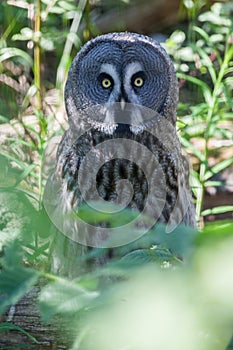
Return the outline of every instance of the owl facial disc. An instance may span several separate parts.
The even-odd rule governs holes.
[[[173,65],[169,57],[160,44],[148,37],[131,33],[112,33],[97,37],[89,42],[82,48],[73,61],[69,74],[65,91],[66,107],[70,123],[74,131],[86,129],[90,126],[107,134],[112,134],[120,124],[127,125],[132,133],[139,134],[159,118],[165,118],[175,126],[178,95],[177,80]]]

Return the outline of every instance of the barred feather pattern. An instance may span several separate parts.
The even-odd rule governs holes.
[[[63,140],[66,147],[60,147],[60,151],[56,168],[52,178],[53,191],[59,193],[55,206],[59,208],[58,215],[63,215],[65,221],[67,213],[74,209],[77,211],[80,206],[85,202],[81,194],[84,193],[91,195],[96,187],[101,198],[108,202],[116,201],[118,195],[117,186],[120,180],[125,179],[132,183],[133,193],[131,200],[126,207],[142,212],[148,195],[148,184],[147,179],[143,171],[137,164],[126,159],[113,158],[105,163],[97,172],[95,183],[86,181],[86,176],[83,174],[82,193],[80,192],[80,183],[78,183],[78,176],[80,176],[80,166],[88,153],[106,140],[122,139],[126,139],[134,141],[146,147],[156,158],[161,166],[164,176],[157,176],[157,169],[150,168],[150,178],[154,178],[158,188],[166,187],[166,196],[164,205],[161,212],[160,204],[156,196],[154,202],[150,203],[149,209],[145,214],[152,216],[159,215],[157,222],[165,224],[169,222],[170,216],[173,211],[180,192],[182,197],[175,214],[175,222],[195,227],[195,221],[194,208],[188,182],[189,171],[187,159],[182,155],[179,142],[176,134],[174,132],[172,138],[173,142],[169,150],[154,135],[147,131],[140,134],[136,135],[129,131],[123,132],[116,132],[111,135],[107,135],[102,132],[91,129],[73,142],[74,137],[70,135],[69,130]],[[78,243],[55,230],[54,236],[52,240],[52,269],[59,274],[73,276],[87,270],[89,266],[98,265],[106,262],[110,256],[114,258],[114,249],[106,249],[106,253],[88,264],[81,265],[77,262],[82,255],[89,251],[89,247]],[[137,153],[135,156],[138,160],[145,155]],[[84,237],[80,240],[85,241],[85,235],[89,234],[85,231],[81,233]],[[66,223],[68,226],[68,230],[71,230],[69,218]],[[98,231],[96,234],[96,242],[98,245]],[[124,190],[122,197],[128,196]],[[74,143],[68,147],[69,140]],[[96,170],[90,168],[90,172]],[[109,149],[110,154],[113,149]],[[129,151],[134,152],[133,148]],[[93,198],[85,198],[90,200]],[[122,202],[124,198],[119,200]],[[74,230],[78,230],[77,226]]]

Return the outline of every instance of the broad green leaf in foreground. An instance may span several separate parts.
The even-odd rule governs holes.
[[[8,269],[4,268],[0,273],[0,313],[4,312],[7,306],[14,304],[28,292],[31,291],[30,290],[36,282],[39,275],[37,271],[28,268],[18,267],[12,268],[12,267]]]
[[[90,304],[90,302],[98,296],[98,292],[91,292],[87,290],[75,283],[67,280],[58,279],[56,282],[48,284],[47,286],[42,289],[40,297],[40,309],[42,314],[42,318],[46,321],[57,314],[68,315],[72,314],[75,315],[79,311]]]

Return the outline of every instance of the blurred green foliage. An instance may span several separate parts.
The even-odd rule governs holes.
[[[176,349],[225,350],[232,334],[233,289],[232,242],[233,221],[218,221],[207,225],[200,231],[179,227],[169,236],[163,226],[159,226],[130,246],[119,247],[117,259],[72,281],[47,273],[49,223],[42,206],[42,196],[46,177],[45,170],[46,150],[51,139],[63,132],[64,125],[53,123],[62,104],[63,87],[72,58],[83,42],[99,33],[92,20],[97,6],[101,6],[101,1],[79,1],[77,5],[73,0],[55,1],[41,0],[39,9],[38,2],[22,0],[0,2],[0,80],[0,122],[4,128],[11,127],[14,132],[13,136],[6,136],[1,146],[0,169],[0,212],[1,216],[0,235],[0,313],[4,312],[7,306],[16,302],[42,278],[47,279],[47,285],[41,289],[40,308],[43,319],[47,321],[56,315],[60,316],[63,331],[65,320],[72,332],[73,350],[104,349]],[[194,159],[191,181],[197,207],[197,220],[208,214],[232,211],[232,205],[203,209],[205,190],[208,186],[218,187],[226,185],[221,179],[211,179],[233,165],[232,156],[220,160],[213,165],[209,162],[210,155],[217,155],[222,149],[225,153],[231,149],[233,109],[233,2],[217,2],[204,12],[205,1],[184,0],[182,4],[189,20],[188,30],[175,30],[163,45],[172,57],[177,70],[180,84],[181,100],[178,111],[178,125],[182,144]],[[53,110],[46,100],[49,93],[57,98]],[[86,259],[93,258],[101,252],[93,250],[89,255],[80,258],[80,265]],[[1,323],[0,332],[15,327],[11,324]],[[35,63],[35,47],[39,48],[40,64]],[[80,212],[87,221],[90,215],[86,207]],[[194,140],[201,140],[205,147],[199,150]],[[36,17],[40,22],[41,31],[35,31]],[[220,142],[214,148],[209,142],[214,139]],[[34,120],[25,120],[25,115],[34,115]],[[38,109],[38,98],[42,103]]]
[[[103,266],[81,275],[75,280],[70,280],[45,272],[43,268],[28,268],[25,264],[30,253],[29,239],[26,246],[22,247],[22,242],[15,238],[5,243],[4,255],[0,259],[1,268],[0,275],[0,312],[4,312],[8,304],[17,302],[41,278],[48,281],[41,289],[39,305],[43,321],[47,322],[56,316],[57,328],[67,333],[71,349],[117,349],[121,348],[134,349],[148,349],[160,348],[185,350],[186,349],[225,350],[232,334],[232,313],[233,271],[232,266],[233,242],[232,238],[233,222],[219,222],[214,225],[207,225],[203,231],[195,234],[187,229],[177,228],[175,235],[167,234],[163,226],[154,230],[151,236],[161,241],[159,245],[133,250]],[[0,326],[0,332],[11,328],[3,322]],[[139,245],[148,244],[146,235]],[[179,248],[179,258],[175,257]],[[185,235],[192,237],[185,239]]]
[[[191,182],[194,195],[196,199],[196,207],[197,221],[201,221],[203,216],[225,212],[233,210],[233,206],[221,206],[208,210],[203,211],[205,188],[212,186],[216,188],[226,185],[221,179],[221,172],[228,168],[232,167],[233,162],[232,151],[233,91],[233,17],[232,13],[233,7],[233,2],[213,4],[209,10],[197,16],[193,16],[192,0],[184,3],[189,6],[188,12],[191,19],[187,35],[184,31],[176,30],[165,43],[165,47],[174,60],[180,84],[180,91],[181,99],[178,110],[178,125],[180,129],[181,142],[184,147],[195,159],[191,175]],[[220,160],[211,165],[210,157],[217,157],[222,151],[228,152],[231,156]],[[197,148],[201,141],[204,146]],[[203,0],[196,5],[204,5]]]

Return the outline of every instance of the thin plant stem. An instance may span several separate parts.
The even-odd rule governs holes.
[[[34,59],[34,71],[35,85],[37,89],[36,96],[36,109],[40,112],[42,108],[41,89],[41,73],[40,68],[41,64],[41,60],[40,43],[39,44],[41,29],[41,7],[40,0],[36,0],[35,11],[35,23],[34,32],[35,38]]]
[[[206,131],[204,137],[205,144],[204,151],[204,159],[201,163],[200,167],[199,178],[201,186],[197,192],[197,199],[196,212],[197,218],[200,223],[200,226],[203,226],[201,215],[203,207],[204,196],[205,184],[205,176],[208,169],[209,145],[210,132],[213,116],[215,115],[215,111],[218,100],[218,97],[221,91],[221,88],[225,73],[233,56],[233,46],[229,47],[229,41],[230,33],[227,37],[226,44],[223,61],[220,67],[219,73],[213,90],[212,97],[210,101],[207,116],[207,126]]]
[[[57,71],[57,80],[56,84],[58,88],[62,90],[63,85],[65,79],[66,71],[65,67],[67,66],[67,62],[70,58],[71,52],[73,45],[73,34],[76,34],[78,30],[82,16],[82,15],[87,3],[87,0],[80,0],[78,9],[76,12],[71,25],[69,34],[68,34],[66,42],[64,48],[61,60],[60,61]]]

